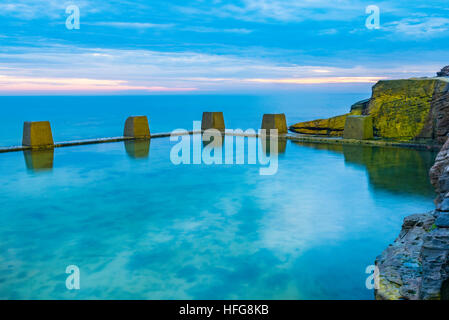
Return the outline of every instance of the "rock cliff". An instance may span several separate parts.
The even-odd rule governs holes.
[[[379,269],[379,287],[375,292],[376,299],[409,299],[413,300],[422,299],[426,300],[435,299],[449,300],[449,141],[448,139],[437,156],[435,163],[430,171],[430,180],[436,191],[437,195],[435,200],[436,210],[423,214],[416,214],[405,218],[399,237],[376,259],[376,264]]]
[[[291,131],[304,134],[313,134],[335,136],[342,136],[347,115],[372,115],[373,121],[374,133],[376,137],[405,141],[411,141],[434,142],[443,144],[449,131],[449,79],[444,77],[436,78],[415,78],[403,80],[396,80],[380,81],[372,88],[372,98],[355,103],[348,114],[338,116],[330,118],[298,123],[290,127]]]

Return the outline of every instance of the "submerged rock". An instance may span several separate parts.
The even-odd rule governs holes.
[[[391,139],[408,141],[413,140],[431,141],[443,144],[449,131],[449,83],[446,79],[438,78],[423,78],[419,79],[396,80],[380,81],[373,87],[371,99],[359,101],[351,107],[350,113],[328,119],[322,119],[299,123],[290,127],[291,131],[304,134],[317,134],[335,136],[342,136],[346,117],[350,115],[371,115],[373,119],[374,136]]]

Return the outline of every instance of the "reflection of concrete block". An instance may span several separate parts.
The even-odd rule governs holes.
[[[373,124],[371,116],[363,116],[354,115],[350,116],[347,116],[345,124],[344,132],[343,137],[346,139],[350,139],[365,140],[373,138]]]
[[[43,150],[25,150],[24,152],[25,162],[28,170],[34,171],[34,172],[51,170],[53,168],[54,150],[53,148]]]
[[[134,116],[128,118],[125,123],[124,136],[126,137],[139,138],[141,139],[150,138],[150,131],[147,117],[145,116]]]
[[[202,137],[202,141],[203,147],[204,147],[208,146],[213,148],[216,147],[221,147],[224,143],[225,136],[221,134],[218,136],[211,134],[203,134]]]
[[[267,130],[266,135],[270,134],[270,129],[276,129],[278,130],[278,134],[283,134],[287,133],[287,126],[285,114],[264,114],[263,117],[261,129],[265,129]]]
[[[150,144],[150,140],[148,139],[146,140],[140,140],[124,141],[125,147],[125,149],[129,157],[137,159],[138,158],[146,158],[149,156]]]
[[[212,129],[216,129],[221,131],[225,131],[225,126],[223,114],[222,112],[203,112],[201,128],[203,130]]]
[[[27,146],[33,148],[48,148],[53,146],[54,144],[50,123],[47,121],[43,121],[39,122],[25,122],[23,129],[23,136],[22,145]]]
[[[270,155],[271,151],[271,148],[275,149],[272,151],[276,154],[282,154],[286,152],[287,139],[283,138],[280,138],[272,136],[271,138],[262,138],[261,136],[260,140],[262,144],[262,148],[263,152],[267,155]],[[271,145],[272,142],[277,143],[277,149],[274,145],[273,147]]]

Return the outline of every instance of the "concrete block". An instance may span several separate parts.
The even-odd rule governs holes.
[[[27,146],[33,148],[50,148],[54,146],[54,143],[51,128],[49,121],[43,121],[39,122],[25,122],[23,128],[23,136],[22,145]]]
[[[270,133],[270,129],[276,129],[278,130],[278,134],[285,134],[288,132],[285,114],[264,114],[263,117],[262,122],[261,129],[267,129],[266,134],[269,135]]]
[[[127,118],[127,119],[125,123],[124,133],[124,137],[130,137],[140,139],[146,139],[151,137],[150,132],[147,116],[134,116]]]
[[[201,127],[202,130],[212,129],[216,129],[221,131],[225,131],[225,126],[223,114],[222,112],[203,112]]]
[[[51,170],[53,167],[54,151],[53,148],[42,150],[24,150],[24,156],[27,169],[34,172],[47,171]]]
[[[343,137],[346,139],[350,139],[365,140],[373,138],[373,124],[372,117],[370,116],[350,115],[352,116],[347,116],[345,124]]]

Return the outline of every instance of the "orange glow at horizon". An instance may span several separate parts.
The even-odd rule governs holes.
[[[374,83],[378,81],[387,78],[383,77],[320,77],[316,78],[298,78],[276,79],[246,79],[245,81],[249,82],[262,83],[285,84],[321,84],[344,83]]]
[[[157,86],[141,86],[127,85],[128,82],[123,80],[104,80],[81,78],[42,78],[20,77],[0,75],[0,91],[117,91],[130,90],[157,91],[169,92],[186,91],[194,91],[198,88],[184,88]]]
[[[0,75],[0,91],[23,92],[29,91],[38,92],[49,92],[53,91],[58,92],[99,91],[99,92],[128,91],[136,90],[140,91],[161,92],[186,92],[199,90],[194,87],[176,87],[156,86],[134,85],[129,84],[126,80],[109,80],[82,78],[68,78],[24,77],[4,75]],[[382,77],[312,77],[308,78],[284,78],[274,79],[264,78],[242,79],[219,79],[220,81],[240,83],[283,84],[296,84],[300,85],[317,84],[361,83],[373,83],[386,78]],[[218,79],[199,78],[200,80],[208,82],[213,82]]]

